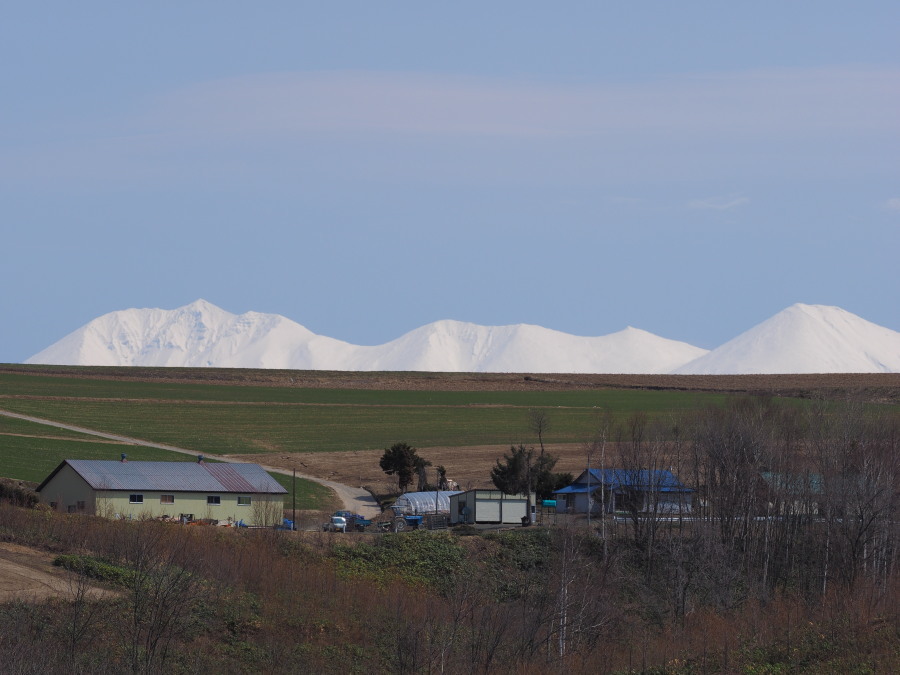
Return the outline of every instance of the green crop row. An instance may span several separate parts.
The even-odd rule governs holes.
[[[299,405],[217,404],[176,401],[6,399],[1,405],[8,410],[97,430],[212,454],[235,454],[261,452],[336,451],[382,448],[402,440],[419,447],[511,444],[534,441],[528,427],[528,407],[463,405]],[[555,443],[577,443],[591,438],[608,415],[622,422],[635,413],[633,408],[556,407],[547,405],[553,423],[544,441]],[[673,396],[674,407],[653,409],[647,416],[666,424],[683,406]],[[721,400],[721,395],[695,399],[694,406]]]
[[[644,390],[490,391],[421,391],[242,386],[202,383],[135,382],[0,373],[0,407],[6,407],[5,397],[25,397],[156,401],[242,403],[247,404],[287,404],[377,406],[485,406],[601,408],[621,412],[643,411],[648,413],[693,408],[701,401],[721,401],[721,394]]]

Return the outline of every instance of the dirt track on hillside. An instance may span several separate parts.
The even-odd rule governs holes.
[[[52,597],[69,598],[73,597],[76,585],[73,575],[60,568],[53,566],[51,555],[38,550],[15,544],[0,542],[0,603],[15,601],[41,601]],[[96,598],[116,596],[115,592],[90,585],[88,595]]]

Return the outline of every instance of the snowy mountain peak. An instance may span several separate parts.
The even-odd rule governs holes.
[[[442,320],[427,324],[381,346],[358,346],[316,334],[281,315],[252,312],[234,315],[202,299],[177,309],[129,309],[102,315],[29,359],[26,363],[97,365],[258,368],[456,372],[491,372],[700,374],[844,372],[900,372],[900,333],[873,324],[837,307],[795,304],[711,352],[685,343],[669,340],[632,326],[606,336],[580,337],[533,325],[484,326],[453,320]]]
[[[838,307],[796,303],[707,354],[675,370],[679,374],[826,373],[900,372],[900,333],[874,324]]]
[[[489,327],[453,320],[442,320],[421,327],[381,346],[357,346],[312,333],[302,326],[279,315],[250,312],[236,316],[204,300],[199,300],[175,310],[132,309],[109,313],[93,321],[29,359],[27,363],[193,367],[202,366],[260,368],[461,372],[620,372],[647,373],[666,372],[703,354],[706,350],[631,329],[603,337],[579,337],[528,324]]]

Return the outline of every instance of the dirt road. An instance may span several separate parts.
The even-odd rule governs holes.
[[[380,509],[375,499],[367,490],[324,479],[298,472],[297,477],[318,483],[334,491],[344,508],[372,519],[381,513]],[[156,443],[120,435],[108,433],[21,414],[0,410],[0,415],[7,416],[53,427],[86,434],[126,444],[155,448],[195,456],[197,452],[164,444]],[[226,455],[218,455],[203,453],[204,457],[224,462],[237,463],[260,463],[251,457],[233,458]],[[292,470],[261,464],[268,471],[290,476],[294,474]]]
[[[52,555],[20,545],[9,543],[0,543],[0,604],[16,600],[25,601],[39,601],[52,597],[71,597],[80,589],[76,588],[80,582],[64,570],[52,565]],[[93,597],[115,596],[114,592],[90,585],[86,592]]]

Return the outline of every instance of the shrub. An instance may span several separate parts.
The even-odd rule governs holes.
[[[85,555],[59,555],[53,561],[54,565],[83,575],[90,578],[123,586],[129,585],[134,579],[134,571],[114,564],[103,559]]]
[[[338,569],[342,574],[366,576],[382,582],[395,577],[411,584],[422,584],[441,591],[449,590],[462,564],[464,552],[454,537],[448,534],[420,530],[407,533],[385,534],[371,544],[361,543],[355,546],[342,545],[335,547],[334,554],[338,564]]]
[[[0,499],[5,500],[16,506],[33,507],[39,502],[39,497],[33,488],[36,484],[23,481],[16,481],[5,479],[0,479]]]

